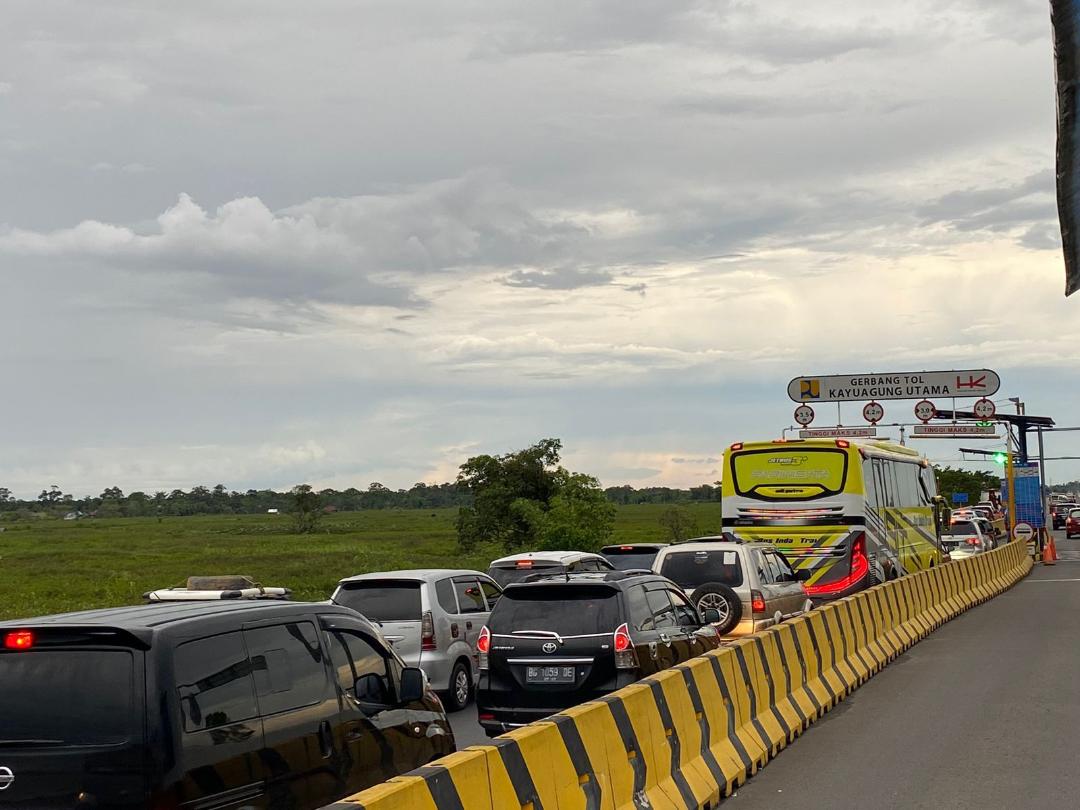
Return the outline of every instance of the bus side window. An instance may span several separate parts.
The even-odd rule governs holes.
[[[875,459],[866,459],[863,464],[864,474],[864,486],[866,493],[865,497],[867,506],[871,509],[876,509],[880,508],[877,483],[874,472],[875,468],[873,463]]]

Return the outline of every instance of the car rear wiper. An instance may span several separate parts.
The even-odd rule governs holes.
[[[0,747],[13,747],[17,746],[38,747],[56,746],[65,744],[65,740],[55,739],[49,739],[33,738],[31,739],[0,739]]]

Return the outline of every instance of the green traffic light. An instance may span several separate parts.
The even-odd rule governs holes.
[[[1004,464],[1007,458],[1005,453],[998,452],[993,455],[993,461],[998,464]]]

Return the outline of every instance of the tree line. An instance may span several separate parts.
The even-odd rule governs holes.
[[[214,486],[197,485],[188,490],[178,489],[151,492],[135,491],[126,493],[118,486],[108,487],[100,495],[80,498],[65,492],[57,485],[50,486],[33,499],[15,498],[9,488],[0,487],[0,519],[10,520],[71,515],[79,517],[142,517],[229,514],[262,514],[273,508],[283,513],[293,510],[295,497],[293,490],[251,489],[241,492],[218,484]],[[340,491],[330,488],[317,491],[320,509],[327,511],[357,511],[392,508],[405,509],[469,508],[474,502],[474,493],[467,483],[455,481],[441,484],[418,483],[407,489],[391,489],[378,482],[371,483],[367,489],[349,488]],[[621,505],[655,503],[672,504],[719,499],[719,488],[708,485],[686,489],[659,487],[635,488],[625,485],[603,489],[603,496],[612,503]]]

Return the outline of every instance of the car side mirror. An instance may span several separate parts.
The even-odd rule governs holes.
[[[701,611],[701,613],[704,623],[711,624],[719,623],[720,619],[719,611],[715,608],[706,608]]]
[[[406,704],[416,702],[422,699],[425,688],[425,679],[422,669],[413,667],[407,667],[402,670],[398,697],[401,704]]]
[[[385,678],[375,673],[367,673],[357,678],[354,684],[354,693],[356,700],[364,704],[385,706],[388,702],[387,689]]]
[[[794,572],[795,576],[795,581],[801,582],[805,582],[809,580],[812,574],[811,570],[805,569],[799,569]]]

